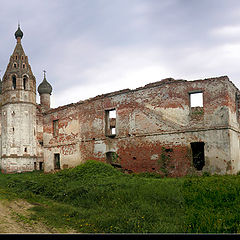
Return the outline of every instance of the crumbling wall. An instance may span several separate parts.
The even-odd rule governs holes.
[[[54,153],[60,153],[61,167],[70,167],[90,159],[109,162],[128,171],[140,172],[147,171],[156,171],[168,176],[183,176],[194,170],[191,148],[191,142],[204,142],[204,148],[205,164],[202,170],[212,172],[224,173],[229,172],[235,172],[239,169],[236,163],[234,168],[229,168],[229,161],[233,160],[238,164],[237,154],[231,154],[237,150],[230,147],[230,139],[235,139],[228,131],[232,122],[228,119],[236,117],[236,106],[233,102],[233,96],[231,90],[232,84],[227,77],[192,81],[167,79],[133,90],[128,89],[103,95],[84,101],[50,110],[44,116],[44,155],[46,171],[54,170]],[[203,93],[203,107],[190,107],[190,95],[197,92]],[[116,109],[116,119],[106,119],[108,111]],[[58,120],[58,135],[54,136],[53,124],[54,120]],[[107,122],[117,131],[109,135]],[[239,126],[235,124],[236,129]]]
[[[79,150],[79,114],[75,106],[70,106],[67,108],[63,108],[59,111],[54,112],[50,114],[44,115],[44,124],[43,129],[44,133],[43,137],[44,149],[44,155],[45,167],[46,171],[54,170],[54,154],[60,154],[60,167],[65,168],[72,167],[81,164],[81,154]],[[55,128],[55,135],[54,132],[54,122],[58,125]]]

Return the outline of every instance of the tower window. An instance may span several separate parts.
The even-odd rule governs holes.
[[[27,88],[27,77],[25,75],[23,78],[23,89],[26,90]]]
[[[12,89],[15,90],[16,88],[16,76],[14,76],[16,75],[12,76]]]
[[[17,54],[15,57],[16,61],[18,58]]]
[[[22,67],[25,68],[25,64],[23,64]]]
[[[17,64],[15,63],[13,64],[14,68],[17,68]]]

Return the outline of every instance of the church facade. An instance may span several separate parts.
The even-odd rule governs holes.
[[[108,163],[127,172],[156,172],[166,176],[182,176],[193,173],[200,174],[204,172],[223,174],[236,174],[240,169],[239,132],[240,134],[239,122],[240,92],[227,76],[192,81],[180,80],[169,78],[132,90],[128,89],[101,95],[93,98],[52,109],[50,105],[50,97],[53,92],[44,72],[44,78],[40,85],[36,88],[36,81],[21,43],[23,33],[19,26],[15,36],[17,42],[2,80],[0,89],[1,111],[0,165],[2,173],[9,173],[42,170],[49,172],[76,166],[90,159]],[[40,95],[40,104],[36,104],[36,89]],[[198,104],[193,100],[198,97]]]

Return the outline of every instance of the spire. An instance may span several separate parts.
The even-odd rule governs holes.
[[[17,43],[15,49],[14,48],[14,53],[12,54],[18,54],[19,56],[24,55],[25,57],[25,54],[21,44],[21,40],[23,36],[23,33],[21,29],[20,30],[20,25],[18,22],[18,28],[16,32],[15,33],[15,38],[17,39]]]
[[[17,42],[13,52],[11,56],[5,72],[2,79],[3,82],[8,79],[14,74],[18,77],[20,78],[25,74],[31,79],[35,82],[33,83],[36,84],[36,80],[32,72],[31,67],[28,61],[28,58],[25,53],[21,42],[21,37],[22,39],[23,34],[20,28],[20,26],[18,23],[18,28],[16,32],[15,33],[15,37],[17,38]],[[3,91],[4,93],[4,89],[3,87]]]

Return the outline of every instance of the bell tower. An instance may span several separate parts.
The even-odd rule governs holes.
[[[15,37],[17,41],[15,48],[11,56],[5,73],[2,80],[2,102],[1,111],[2,117],[1,121],[2,127],[1,166],[2,172],[8,173],[13,172],[34,171],[34,162],[36,162],[36,80],[33,74],[29,63],[22,46],[21,41],[23,37],[23,33],[18,24],[18,28],[15,33]]]

